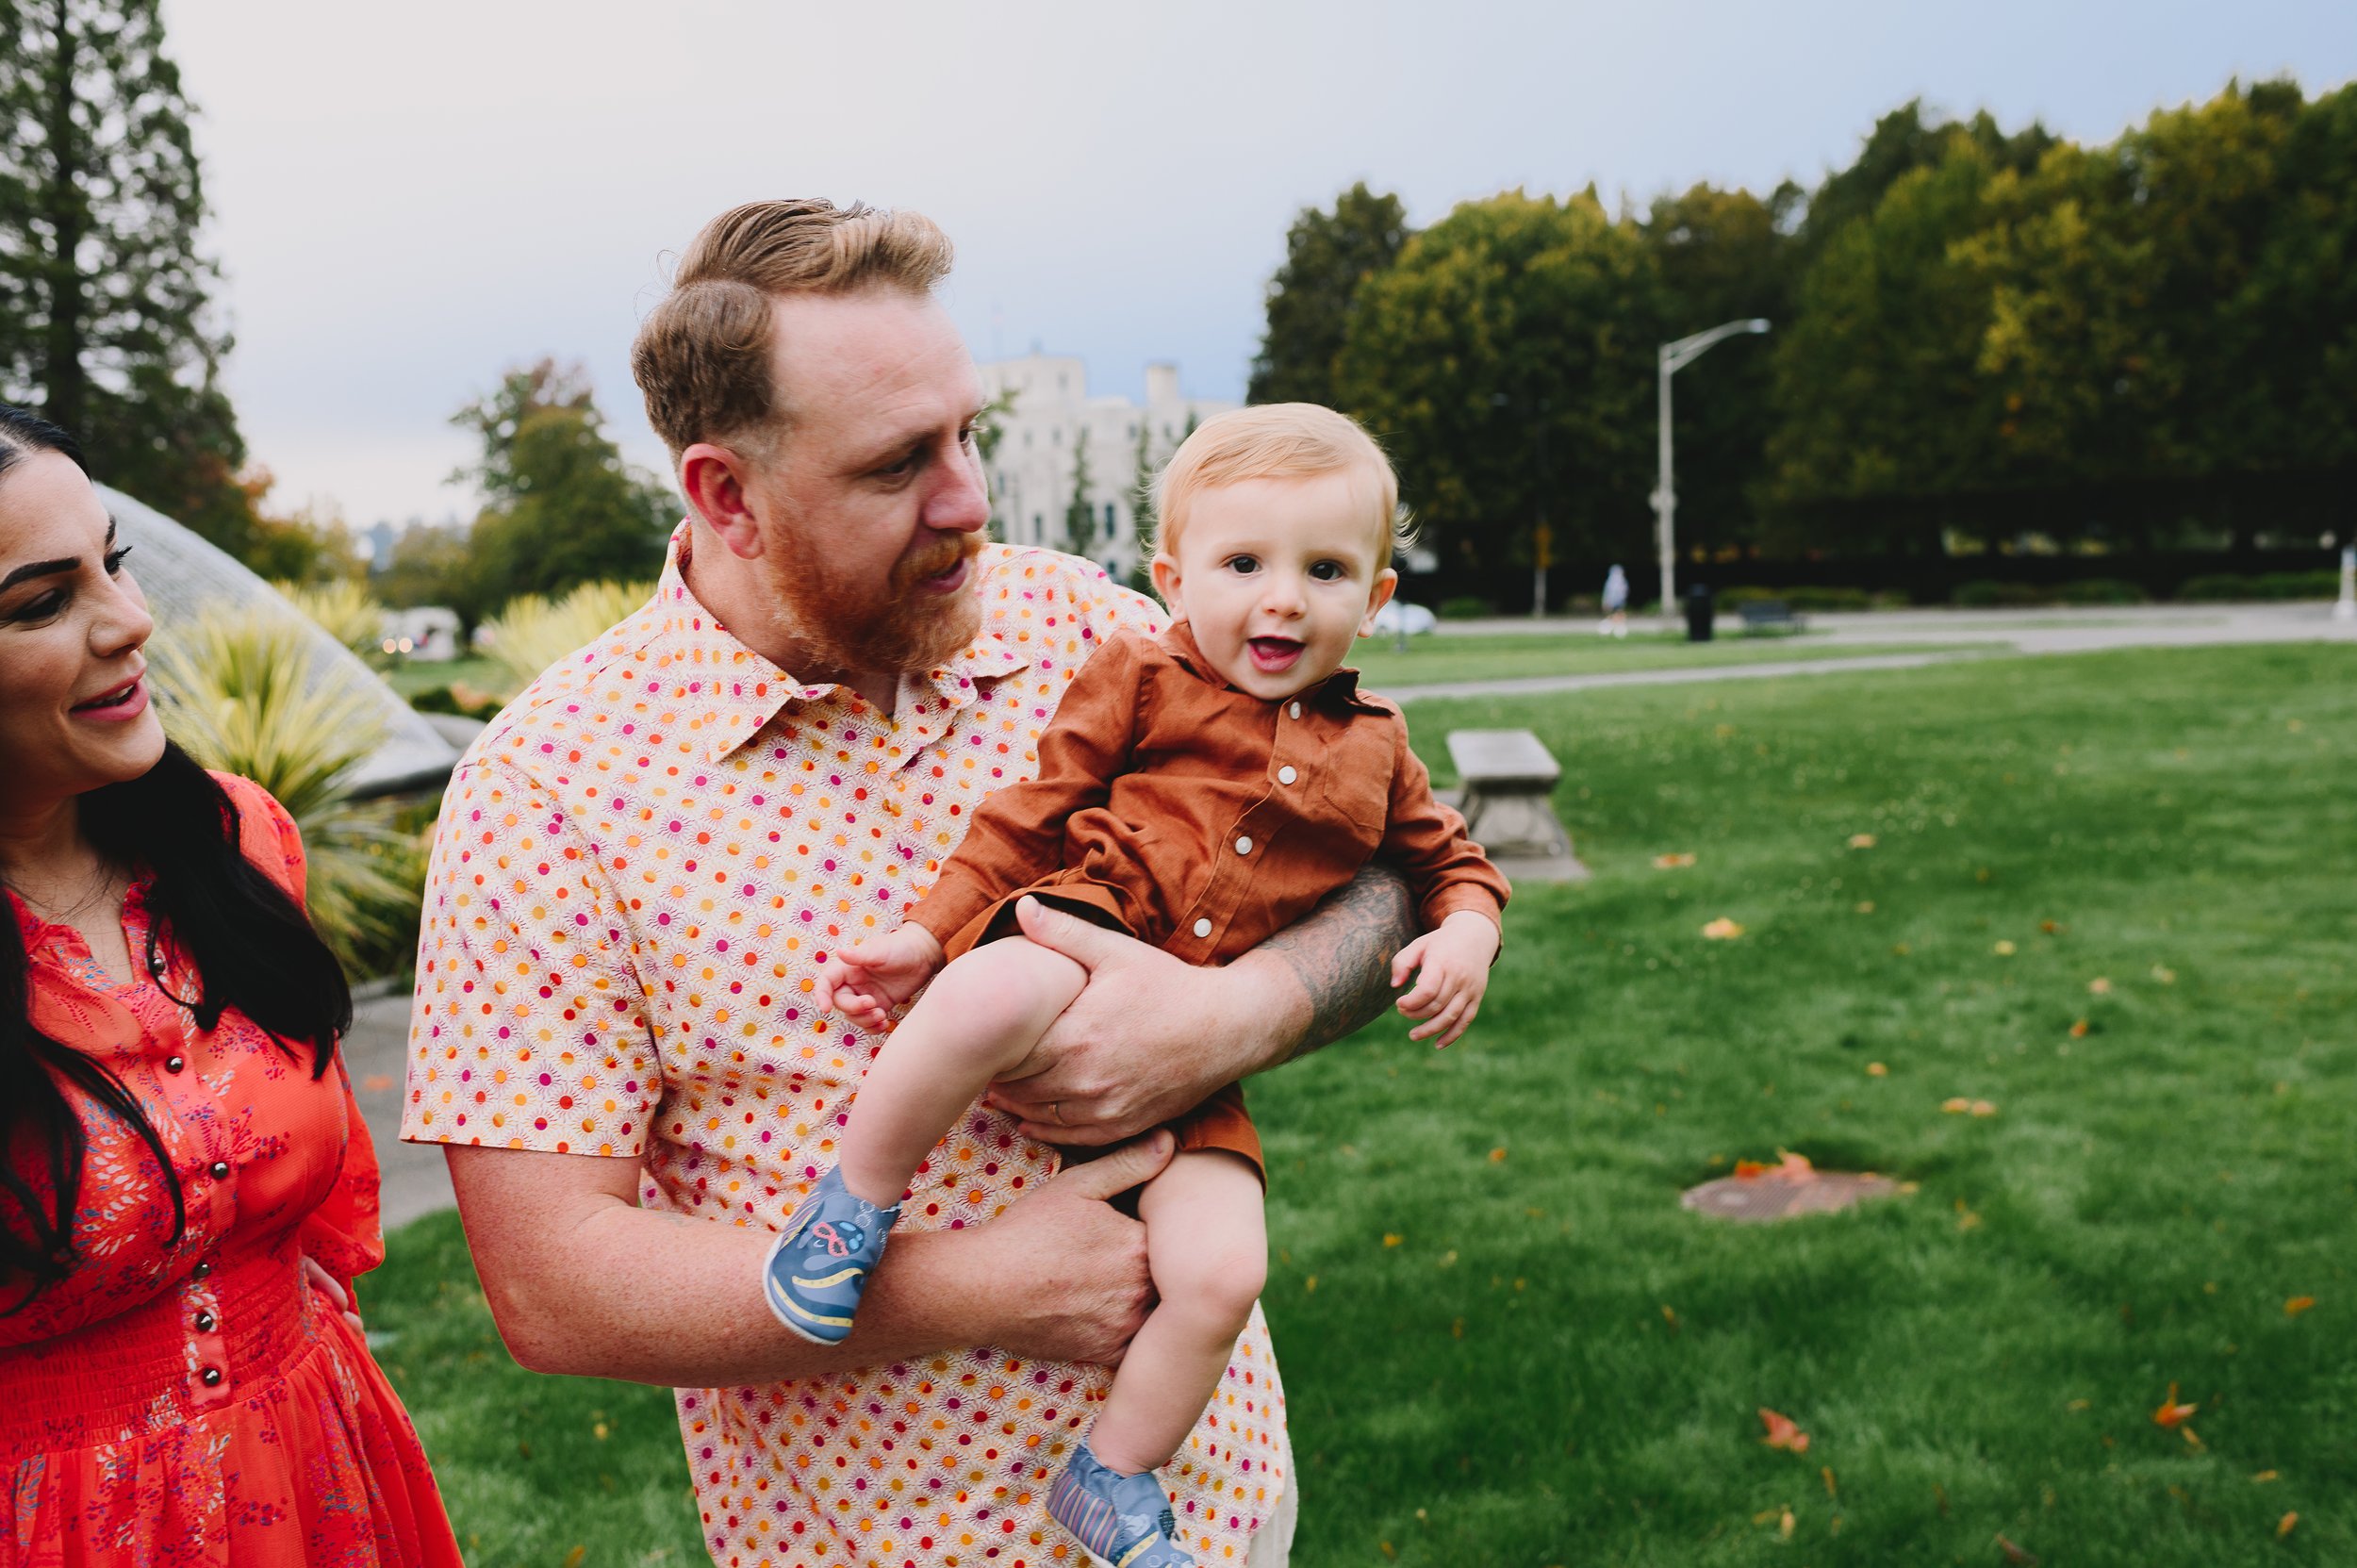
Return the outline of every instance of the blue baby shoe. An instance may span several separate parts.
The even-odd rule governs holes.
[[[1051,1489],[1047,1504],[1049,1514],[1080,1542],[1098,1568],[1195,1568],[1195,1560],[1171,1539],[1176,1526],[1167,1495],[1150,1472],[1123,1476],[1102,1465],[1083,1440]]]
[[[774,1315],[793,1333],[815,1344],[837,1345],[848,1336],[869,1276],[883,1254],[888,1232],[899,1216],[899,1208],[881,1209],[847,1192],[839,1168],[829,1170],[773,1243],[763,1263],[765,1297]]]

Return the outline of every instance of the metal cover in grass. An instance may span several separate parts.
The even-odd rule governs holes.
[[[1901,1190],[1899,1182],[1878,1174],[1816,1170],[1804,1163],[1706,1181],[1682,1193],[1682,1207],[1710,1217],[1743,1223],[1766,1223],[1851,1208],[1866,1199],[1891,1196]]]

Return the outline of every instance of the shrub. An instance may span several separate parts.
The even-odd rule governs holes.
[[[1952,601],[1956,606],[1976,608],[2034,606],[2050,602],[2036,588],[2029,585],[1982,579],[1970,581],[1959,586],[1953,590]]]
[[[2209,574],[2187,579],[2179,586],[2175,598],[2182,602],[2214,602],[2335,598],[2338,591],[2338,573],[2329,569],[2304,572],[2284,572],[2257,575]]]
[[[1492,605],[1485,599],[1475,596],[1459,596],[1442,601],[1435,612],[1439,618],[1445,619],[1462,619],[1487,618],[1494,613]]]
[[[1720,603],[1733,609],[1749,602],[1781,602],[1799,612],[1860,611],[1883,606],[1892,596],[1871,594],[1864,588],[1804,585],[1782,588],[1748,586],[1730,588],[1718,596]],[[1904,597],[1899,596],[1898,602],[1904,603]]]
[[[2058,602],[2073,605],[2121,605],[2144,603],[2148,597],[2141,586],[2122,580],[2096,578],[2066,583],[2054,586],[2053,593]]]
[[[152,639],[148,649],[169,731],[202,765],[249,778],[270,792],[292,816],[304,841],[308,864],[307,902],[313,922],[351,972],[366,976],[399,966],[415,937],[425,867],[423,847],[395,829],[388,807],[349,799],[345,779],[387,737],[382,718],[365,693],[325,678],[315,663],[316,647],[304,624],[271,612],[216,610]]]
[[[486,624],[490,656],[513,674],[519,685],[527,685],[552,665],[585,645],[641,607],[653,595],[652,584],[585,583],[552,602],[539,595],[518,596]]]
[[[296,608],[347,648],[370,660],[382,657],[385,608],[361,583],[347,579],[316,586],[275,581],[272,586]]]

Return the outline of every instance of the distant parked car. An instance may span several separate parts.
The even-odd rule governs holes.
[[[1389,635],[1417,635],[1432,632],[1437,624],[1437,618],[1432,610],[1395,599],[1383,606],[1376,614],[1375,627],[1378,633]]]

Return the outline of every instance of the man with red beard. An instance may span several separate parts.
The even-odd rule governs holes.
[[[486,731],[453,777],[437,830],[419,954],[404,1136],[444,1145],[486,1294],[510,1349],[530,1368],[672,1385],[715,1560],[836,1568],[971,1561],[1023,1568],[1073,1560],[1074,1544],[1045,1513],[1046,1485],[1087,1426],[1152,1293],[1141,1228],[1111,1203],[1169,1159],[1168,1134],[1139,1135],[1228,1084],[1343,1035],[1389,1004],[1387,959],[1416,929],[1400,880],[1372,871],[1299,925],[1222,969],[1207,970],[1059,912],[1026,909],[1024,933],[1087,967],[1090,982],[1042,1045],[1051,1065],[976,1104],[918,1173],[850,1338],[822,1348],[783,1329],[765,1304],[760,1270],[771,1235],[834,1160],[834,1140],[877,1042],[826,1009],[815,986],[830,950],[893,928],[931,884],[983,797],[1036,770],[1035,742],[1075,670],[1114,629],[1160,630],[1162,611],[1069,555],[986,544],[976,370],[933,290],[949,268],[948,239],[922,217],[804,201],[750,204],[708,223],[640,331],[633,365],[690,505],[650,604],[543,675]],[[1203,1423],[1165,1472],[1178,1537],[1203,1560],[1282,1564],[1295,1507],[1281,1383],[1257,1311]]]

